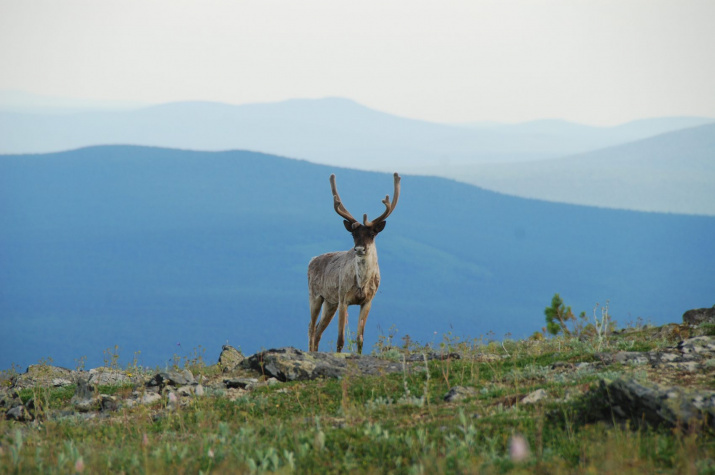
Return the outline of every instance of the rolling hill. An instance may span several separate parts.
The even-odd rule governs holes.
[[[351,242],[332,206],[327,176],[335,171],[346,206],[354,213],[380,214],[383,208],[380,199],[393,190],[388,174],[342,169],[252,152],[197,152],[131,146],[101,146],[53,154],[0,156],[0,313],[4,330],[0,332],[0,367],[23,366],[51,356],[56,364],[71,367],[84,355],[89,367],[102,364],[101,349],[118,346],[124,363],[140,350],[139,363],[152,366],[165,364],[165,355],[191,356],[199,345],[209,350],[204,357],[212,361],[226,342],[247,351],[291,345],[306,349],[308,318],[306,271],[309,258],[324,252],[349,248]],[[622,326],[640,317],[658,323],[678,320],[686,309],[713,305],[715,218],[608,210],[514,198],[445,179],[403,175],[401,200],[377,242],[383,279],[367,324],[366,348],[396,330],[395,343],[407,334],[422,342],[439,342],[443,335],[503,338],[506,333],[525,337],[544,326],[543,310],[557,291],[574,310],[590,312],[596,302],[610,301],[611,314]],[[334,322],[322,338],[325,351],[334,344],[336,331]],[[355,309],[351,309],[350,329],[355,332]]]
[[[522,124],[475,128],[433,123],[399,117],[367,108],[345,98],[298,99],[275,103],[236,105],[201,102],[170,103],[133,110],[91,111],[69,114],[17,113],[18,108],[0,109],[0,153],[45,153],[96,145],[119,144],[154,146],[209,151],[244,149],[310,160],[316,163],[367,170],[388,171],[395,168],[416,173],[427,166],[439,173],[442,168],[488,162],[527,161],[564,156],[648,137],[666,130],[678,129],[709,120],[696,118],[675,118],[647,121],[606,128],[592,127],[560,121],[538,121]]]
[[[711,137],[685,133],[685,129],[713,122],[709,118],[679,117],[641,120],[614,127],[593,127],[556,120],[542,120],[513,125],[491,123],[451,125],[412,120],[369,109],[349,100],[336,98],[291,100],[277,103],[234,105],[200,102],[174,103],[129,109],[129,105],[116,104],[114,110],[97,110],[101,103],[86,103],[22,95],[0,96],[0,153],[45,153],[106,144],[154,146],[209,151],[241,149],[298,158],[325,165],[386,172],[395,169],[408,173],[452,178],[500,192],[561,202],[616,208],[713,215],[712,187],[706,186],[712,176],[692,169],[691,162],[703,159],[691,156],[689,150],[713,155],[712,147],[703,149],[703,142],[713,143],[713,128],[699,128]],[[662,155],[665,149],[670,153],[667,173],[658,164],[650,165],[647,158],[651,150]],[[673,138],[673,144],[656,145]]]
[[[715,123],[666,133],[638,141],[574,156],[526,163],[480,164],[440,169],[441,174],[488,189],[522,197],[594,206],[661,212],[701,214],[715,216]]]

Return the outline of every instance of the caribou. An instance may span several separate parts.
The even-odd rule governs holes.
[[[337,352],[342,352],[348,316],[348,305],[360,305],[357,335],[357,352],[362,354],[364,328],[371,308],[371,304],[380,284],[380,276],[375,239],[378,233],[384,230],[387,218],[394,210],[400,195],[400,176],[394,172],[394,192],[392,202],[388,194],[382,202],[386,208],[382,215],[371,221],[364,213],[362,225],[347,211],[338,193],[334,173],[330,177],[334,208],[337,214],[344,219],[343,223],[347,231],[352,234],[354,245],[350,250],[326,253],[311,259],[308,268],[309,301],[311,316],[309,331],[309,351],[317,351],[322,334],[338,311],[338,329]],[[322,308],[322,317],[317,320]]]

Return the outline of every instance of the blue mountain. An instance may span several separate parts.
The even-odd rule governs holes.
[[[197,351],[211,363],[226,342],[250,353],[263,348],[291,345],[307,350],[308,311],[306,270],[310,258],[324,252],[347,249],[353,244],[332,207],[328,176],[335,172],[342,197],[352,214],[380,215],[384,195],[393,191],[390,174],[342,169],[247,151],[201,152],[130,146],[100,146],[52,154],[0,156],[0,363],[0,367],[24,366],[46,358],[72,368],[84,356],[88,367],[103,364],[104,350],[118,345],[123,363],[140,351],[139,362],[148,366],[163,365],[174,355],[190,357]],[[623,326],[640,318],[655,323],[679,321],[684,310],[713,305],[715,218],[610,210],[515,198],[445,179],[403,175],[401,200],[377,241],[383,279],[366,328],[366,348],[394,332],[396,345],[406,335],[424,343],[441,341],[443,335],[495,338],[526,336],[544,326],[543,310],[557,291],[577,313],[609,301],[612,316]],[[323,351],[334,345],[337,330],[334,322],[323,337]],[[357,311],[351,307],[349,326],[355,332]]]
[[[522,163],[476,164],[439,169],[443,175],[488,189],[517,196],[593,206],[677,213],[715,215],[715,123],[665,133],[641,140],[573,156]]]

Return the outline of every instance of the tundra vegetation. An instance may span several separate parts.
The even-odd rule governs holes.
[[[620,419],[614,414],[593,418],[594,395],[602,381],[620,378],[707,390],[715,389],[712,359],[702,362],[702,370],[686,372],[683,368],[612,362],[603,364],[611,356],[663,351],[696,334],[714,334],[711,324],[695,327],[674,324],[657,328],[635,323],[615,333],[606,308],[598,308],[591,327],[582,326],[549,338],[543,333],[524,340],[459,337],[449,334],[430,344],[418,344],[406,336],[398,340],[394,330],[380,338],[369,355],[402,365],[403,371],[368,376],[351,370],[350,358],[342,377],[288,382],[270,381],[245,367],[228,368],[206,363],[199,351],[189,358],[175,357],[175,370],[189,370],[202,386],[201,395],[163,391],[155,401],[141,404],[119,404],[108,411],[78,412],[71,407],[78,390],[75,384],[54,388],[37,385],[18,390],[19,398],[35,412],[26,422],[0,418],[0,473],[253,473],[257,472],[340,473],[715,473],[715,444],[711,422],[696,424],[653,425]],[[157,372],[138,367],[117,368],[116,348],[108,353],[107,368],[127,374],[133,382],[98,386],[94,391],[123,400],[138,390]],[[11,370],[4,373],[4,394],[17,375]],[[229,388],[225,381],[246,378],[242,388]],[[355,335],[349,335],[346,350],[356,350]]]

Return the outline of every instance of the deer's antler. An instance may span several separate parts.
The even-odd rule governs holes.
[[[383,221],[393,212],[396,205],[398,201],[400,192],[400,182],[401,178],[396,171],[394,174],[394,193],[392,202],[390,203],[389,195],[386,195],[385,199],[381,201],[386,207],[385,212],[373,221],[369,221],[367,218],[367,214],[364,214],[363,219],[363,224],[366,226],[372,226]]]
[[[342,203],[341,199],[338,193],[335,178],[335,174],[331,174],[330,178],[330,182],[333,196],[334,200],[334,208],[337,213],[342,217],[347,220],[351,223],[353,228],[359,226],[358,222],[347,210]]]

